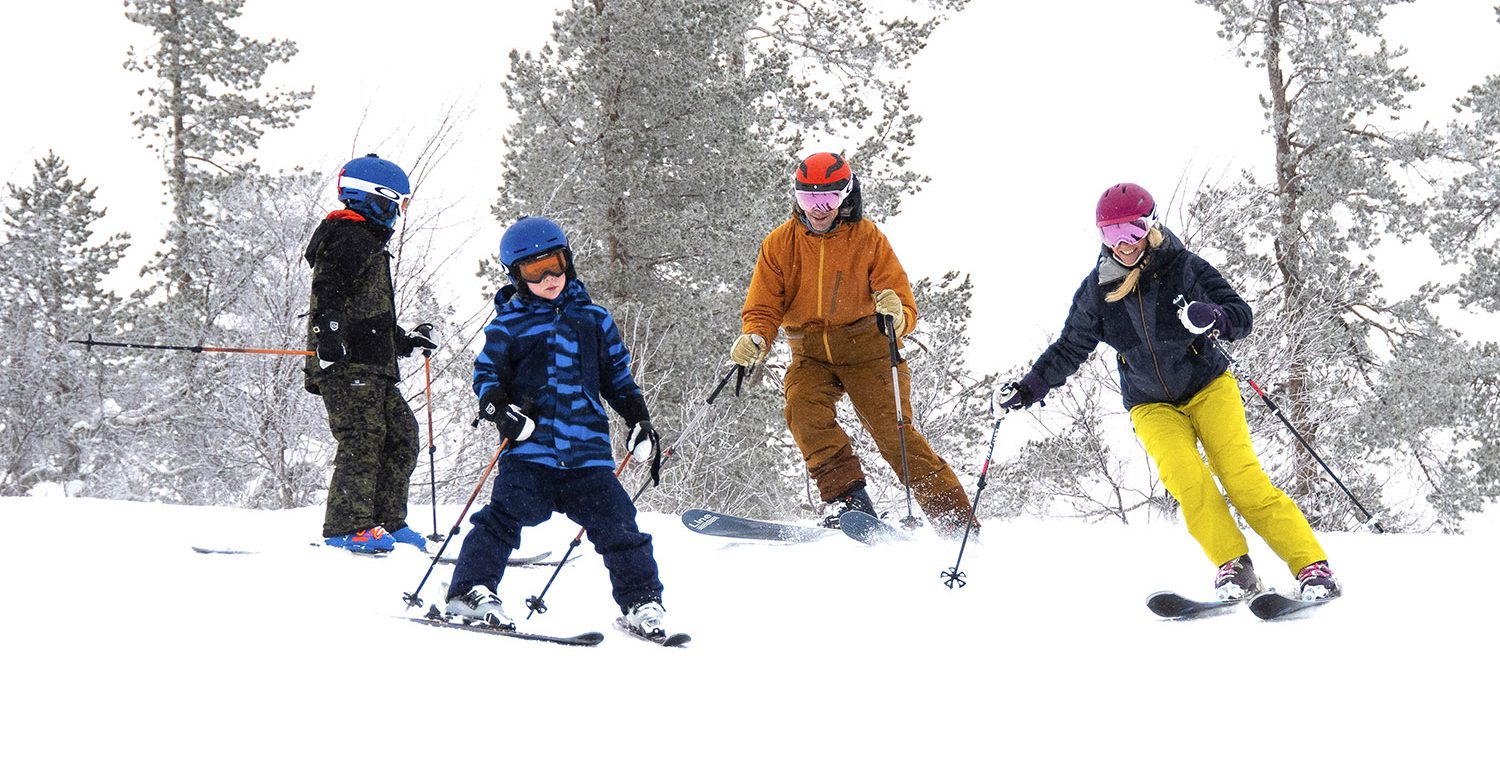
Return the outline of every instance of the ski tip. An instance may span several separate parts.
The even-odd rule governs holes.
[[[1296,618],[1312,609],[1337,599],[1337,595],[1328,597],[1306,600],[1271,591],[1260,594],[1250,601],[1250,610],[1259,618],[1267,621]]]

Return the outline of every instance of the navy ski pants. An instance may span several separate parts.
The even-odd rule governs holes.
[[[634,505],[611,469],[604,467],[573,469],[559,469],[502,457],[489,503],[471,517],[472,529],[464,539],[449,590],[449,597],[460,596],[478,584],[497,592],[511,553],[520,546],[521,529],[543,523],[558,511],[586,529],[586,536],[600,555],[609,574],[614,599],[623,612],[629,605],[645,600],[661,600],[662,587],[654,558],[651,536],[638,530]]]

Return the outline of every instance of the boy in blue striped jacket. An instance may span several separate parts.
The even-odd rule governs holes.
[[[493,422],[509,445],[501,456],[490,502],[472,517],[473,530],[465,537],[450,585],[447,613],[508,629],[514,627],[496,594],[509,555],[520,546],[521,528],[539,525],[558,511],[583,527],[609,573],[614,598],[630,627],[645,635],[663,635],[661,586],[650,535],[638,530],[635,507],[615,475],[605,402],[623,416],[628,428],[627,446],[635,460],[646,461],[659,445],[642,392],[630,373],[631,357],[608,310],[593,303],[576,274],[565,234],[554,221],[536,216],[518,219],[501,237],[500,256],[514,286],[496,295],[496,315],[485,331],[485,345],[476,357],[473,384],[480,406],[479,417]]]

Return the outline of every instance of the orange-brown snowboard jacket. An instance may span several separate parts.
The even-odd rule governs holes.
[[[917,312],[908,278],[885,235],[870,220],[842,221],[827,233],[814,233],[795,215],[771,232],[763,241],[742,312],[742,332],[760,335],[770,348],[782,326],[792,335],[803,335],[846,326],[874,315],[873,293],[892,288],[901,299],[906,319],[903,333],[910,334],[917,324]]]

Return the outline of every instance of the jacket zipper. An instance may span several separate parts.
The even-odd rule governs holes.
[[[549,363],[548,374],[549,385],[555,390],[559,384],[556,375],[559,365],[559,333],[561,316],[563,308],[561,304],[554,306],[554,315],[553,326],[549,340],[554,359]],[[552,432],[554,450],[557,454],[557,459],[560,467],[567,467],[567,463],[562,457],[562,450],[558,428],[554,426]],[[551,412],[551,419],[555,422],[560,420],[560,414],[558,408],[560,402],[559,395],[553,393],[553,408]]]
[[[819,317],[822,321],[823,325],[822,337],[825,348],[825,356],[830,363],[833,361],[831,347],[828,338],[828,318],[823,313],[823,279],[825,260],[826,239],[819,235],[818,308]]]
[[[1153,361],[1153,365],[1159,381],[1163,388],[1167,399],[1174,399],[1160,368],[1160,364],[1150,337],[1148,322],[1146,318],[1143,292],[1143,288],[1138,284],[1136,290],[1140,312],[1140,319],[1147,348]]]

